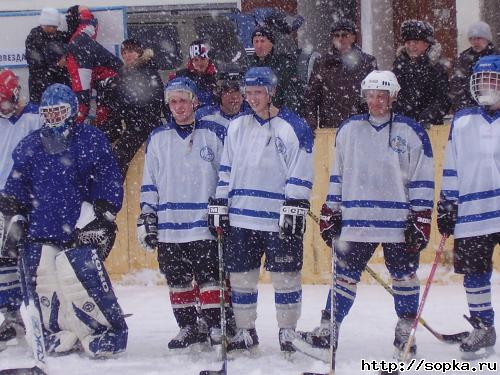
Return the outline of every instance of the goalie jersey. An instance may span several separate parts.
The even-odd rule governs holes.
[[[210,240],[214,239],[208,228],[208,214],[207,209],[209,197],[214,196],[217,183],[220,158],[226,133],[225,127],[214,122],[197,120],[193,131],[178,125],[173,121],[164,126],[159,127],[151,134],[147,144],[140,200],[141,209],[143,213],[155,213],[158,217],[158,241],[168,243],[182,243],[201,240]]]
[[[482,107],[475,107],[462,110],[455,115],[450,131],[446,152],[441,195],[442,200],[458,202],[458,214],[454,234],[455,238],[460,238],[484,235],[500,232],[500,114],[498,110],[495,115],[489,115]]]
[[[430,141],[424,129],[413,120],[397,114],[393,115],[393,120],[377,126],[370,123],[368,114],[353,116],[346,120],[337,131],[335,151],[326,203],[331,209],[342,209],[342,229],[340,239],[344,241],[363,242],[404,242],[404,232],[409,210],[419,211],[432,209],[434,194],[434,172],[433,155]]]
[[[286,199],[310,199],[313,180],[313,137],[311,129],[304,120],[286,108],[282,108],[277,115],[269,120],[263,120],[252,112],[243,114],[230,122],[220,168],[216,197],[228,200],[229,213],[231,226],[261,231],[278,232],[280,209]]]

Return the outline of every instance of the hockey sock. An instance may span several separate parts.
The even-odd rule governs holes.
[[[479,319],[486,327],[493,326],[494,325],[494,311],[491,302],[491,285],[490,281],[491,277],[491,272],[487,272],[480,274],[473,274],[465,275],[463,284],[465,289],[471,317]]]
[[[209,283],[203,284],[200,288],[200,302],[202,311],[202,315],[207,323],[209,327],[216,327],[220,328],[220,294],[218,282],[213,283]]]
[[[170,292],[170,300],[174,315],[178,324],[178,326],[182,328],[187,326],[196,324],[197,319],[196,302],[196,291],[191,284],[184,286],[169,286]]]
[[[232,294],[231,296],[236,323],[237,328],[250,329],[255,328],[255,321],[257,317],[257,302],[258,294],[257,285],[259,274],[259,269],[255,269],[247,272],[231,272],[230,277],[232,289]]]
[[[418,309],[419,301],[419,295],[420,287],[418,278],[414,272],[413,274],[401,279],[392,278],[392,288],[394,292],[393,296],[395,309],[398,317],[410,319],[415,317]]]
[[[357,288],[357,281],[353,279],[348,278],[342,275],[341,277],[339,274],[335,288],[336,318],[336,323],[341,323],[350,310],[354,302],[356,296]],[[329,316],[330,313],[331,299],[331,293],[328,293],[327,304],[326,302],[325,310]]]
[[[277,320],[279,328],[291,328],[295,329],[301,313],[301,302],[302,298],[301,277],[300,271],[295,272],[271,272],[272,281],[275,291],[275,301]]]

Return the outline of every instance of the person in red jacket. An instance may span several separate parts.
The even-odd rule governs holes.
[[[71,36],[68,47],[67,68],[70,75],[72,89],[78,97],[79,105],[77,123],[82,122],[87,118],[89,112],[91,93],[93,87],[97,92],[97,100],[96,117],[94,124],[99,127],[104,126],[107,120],[109,110],[105,103],[103,94],[107,78],[114,77],[123,64],[119,58],[115,56],[96,41],[98,25],[97,20],[88,8],[83,6],[75,5],[67,9],[66,18],[69,32]]]

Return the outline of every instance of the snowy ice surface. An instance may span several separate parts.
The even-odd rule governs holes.
[[[97,375],[174,374],[197,375],[201,369],[219,369],[221,365],[214,352],[209,349],[180,354],[167,350],[167,341],[177,333],[177,327],[168,300],[166,285],[117,285],[115,288],[124,312],[134,314],[127,319],[129,327],[129,342],[127,352],[116,360],[90,360],[76,353],[65,357],[52,357],[48,360],[50,375],[67,374]],[[337,358],[336,375],[370,374],[360,370],[361,358],[373,360],[389,359],[392,355],[392,341],[396,319],[391,296],[378,285],[359,284],[356,302],[341,328],[339,347]],[[297,353],[290,359],[286,359],[280,354],[277,337],[278,331],[275,315],[273,290],[271,285],[260,285],[257,326],[260,342],[259,350],[254,357],[241,355],[229,361],[228,375],[262,375],[266,374],[297,375],[304,371],[327,371],[327,365]],[[469,325],[461,316],[467,312],[465,294],[460,284],[449,285],[432,285],[423,316],[429,325],[441,333],[454,333],[470,329]],[[318,324],[328,287],[323,285],[305,285],[303,292],[303,310],[298,329],[310,330]],[[417,332],[418,356],[431,361],[444,361],[459,357],[458,347],[441,343],[420,326]],[[31,351],[23,340],[20,346],[10,346],[0,354],[0,368],[32,366]],[[500,311],[500,286],[496,273],[492,292],[495,311]],[[488,360],[499,362],[500,357],[497,353]],[[428,273],[425,269],[420,276],[424,280]],[[465,374],[450,372],[446,374]],[[481,372],[488,375],[492,372]],[[424,372],[406,374],[420,374]]]

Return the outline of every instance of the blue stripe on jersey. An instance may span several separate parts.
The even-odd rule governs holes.
[[[327,195],[326,201],[329,202],[333,202],[338,203],[336,202],[341,202],[342,198],[341,195]]]
[[[260,218],[275,219],[279,219],[280,215],[279,213],[266,211],[259,211],[246,209],[230,208],[228,212],[234,214],[238,215],[254,217]]]
[[[183,223],[164,222],[158,224],[158,229],[161,230],[182,230],[191,229],[199,227],[208,227],[208,222],[205,220],[199,220],[199,221]]]
[[[459,196],[459,192],[456,190],[442,190],[441,194],[445,196],[447,198],[458,198]]]
[[[410,127],[417,135],[421,141],[423,147],[424,155],[430,158],[433,158],[432,148],[430,140],[426,130],[419,124],[415,120],[405,116],[398,114],[394,114],[394,122],[404,123]]]
[[[219,167],[219,171],[224,172],[231,172],[231,168],[230,166],[226,166],[221,164]]]
[[[341,176],[337,175],[331,175],[330,178],[330,182],[335,183],[341,183],[342,181],[342,180]]]
[[[467,194],[463,195],[458,198],[459,203],[467,202],[469,201],[485,199],[500,196],[500,189],[495,189],[493,190],[485,191]]]
[[[378,220],[342,220],[342,227],[365,227],[388,228],[406,228],[406,221],[400,221]]]
[[[211,131],[216,134],[217,138],[218,137],[223,143],[226,135],[226,128],[222,125],[215,122],[213,121],[201,120],[197,122],[196,123],[196,129],[206,129]]]
[[[169,210],[206,210],[208,206],[208,203],[187,203],[169,202],[165,202],[167,203],[163,203],[158,206],[158,211]]]
[[[234,304],[246,305],[251,304],[256,304],[257,302],[258,293],[240,293],[236,291],[233,289],[231,293],[231,299]]]
[[[500,210],[495,210],[497,211],[492,211],[479,214],[474,214],[470,215],[460,216],[457,219],[457,224],[482,221],[492,219],[500,217]]]
[[[413,199],[409,201],[411,206],[415,206],[428,207],[432,209],[433,207],[433,201],[431,200],[417,199]]]
[[[372,208],[381,208],[402,209],[408,209],[410,205],[406,202],[381,201],[375,200],[353,200],[351,201],[346,201],[342,202],[342,205],[347,208],[359,207]]]
[[[158,191],[156,186],[154,185],[142,185],[141,188],[141,192],[156,192]]]
[[[299,116],[287,108],[283,106],[280,110],[277,117],[281,118],[290,124],[293,129],[296,136],[299,142],[299,147],[305,149],[307,153],[312,153],[313,148],[314,138],[312,131],[310,127],[303,118]]]
[[[311,189],[312,189],[312,182],[309,181],[296,178],[290,178],[285,182],[288,184],[290,184],[305,187]]]
[[[412,181],[407,184],[407,188],[434,188],[435,186],[434,181]]]
[[[456,170],[448,169],[443,169],[443,177],[453,177],[457,176],[457,172]]]
[[[2,268],[4,269],[0,268],[0,274],[16,274],[18,271],[17,267],[11,267],[10,269]]]
[[[220,179],[217,185],[218,186],[222,186],[220,187],[225,186],[229,186],[229,183],[221,180]]]
[[[301,302],[302,292],[300,291],[296,291],[294,292],[275,292],[275,303],[278,304],[296,304],[300,302]]]
[[[233,189],[228,193],[229,198],[233,197],[234,196],[247,196],[265,198],[271,199],[284,200],[285,199],[285,195],[283,194],[265,191],[260,190],[246,189]]]

